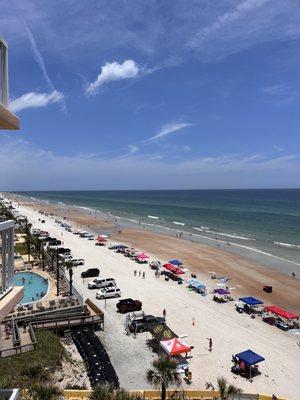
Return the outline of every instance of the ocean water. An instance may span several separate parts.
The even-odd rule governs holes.
[[[179,233],[184,232],[239,244],[264,251],[286,259],[300,263],[300,189],[258,189],[256,190],[190,190],[158,191],[75,191],[17,192],[21,195],[56,203],[62,203],[84,208],[91,211],[95,210],[117,216],[132,224],[141,225],[151,228],[160,227],[159,229],[173,230]]]

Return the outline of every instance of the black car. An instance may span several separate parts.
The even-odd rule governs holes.
[[[144,332],[149,331],[150,328],[155,326],[156,325],[161,324],[165,322],[165,319],[161,317],[156,317],[151,315],[147,315],[142,318],[133,320],[129,328],[131,332],[138,332],[140,333]]]
[[[124,313],[130,312],[139,311],[142,309],[142,302],[141,302],[138,300],[134,300],[130,298],[126,298],[128,299],[123,299],[118,302],[116,306],[118,311],[123,314]]]
[[[91,269],[87,269],[87,270],[82,272],[81,275],[82,278],[94,277],[98,277],[100,274],[100,270],[97,268],[89,268]]]

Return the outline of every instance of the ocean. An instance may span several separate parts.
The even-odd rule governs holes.
[[[182,231],[184,235],[195,236],[203,236],[216,240],[239,244],[243,246],[266,252],[300,264],[300,189],[258,189],[256,190],[211,190],[125,191],[55,191],[33,192],[15,192],[20,195],[55,203],[61,203],[81,207],[92,212],[98,211],[120,217],[120,221],[126,222],[132,225],[148,227],[150,229],[173,231],[179,235]]]

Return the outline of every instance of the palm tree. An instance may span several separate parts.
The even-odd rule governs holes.
[[[218,379],[217,377],[217,390],[219,391],[220,395],[220,400],[228,400],[232,399],[234,395],[242,393],[242,389],[239,388],[229,383],[227,379],[223,377],[219,377]],[[215,386],[210,382],[206,382],[206,389],[208,389],[215,390]]]
[[[114,386],[110,384],[106,383],[105,384],[96,386],[89,396],[89,400],[113,400],[114,398]]]
[[[47,384],[46,384],[39,383],[34,385],[30,388],[30,396],[32,400],[59,400],[62,394],[61,390],[56,386]]]
[[[40,365],[38,364],[34,365],[29,366],[22,371],[21,374],[27,380],[34,382],[37,382],[46,381],[48,377],[47,371]]]
[[[147,381],[155,387],[161,387],[161,399],[166,400],[166,391],[168,387],[175,384],[180,385],[181,381],[180,377],[176,370],[177,366],[176,362],[170,358],[164,357],[160,357],[152,362],[152,369],[149,369],[146,373],[146,377]]]

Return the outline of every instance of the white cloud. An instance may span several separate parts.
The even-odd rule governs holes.
[[[130,153],[136,153],[139,149],[140,148],[136,145],[127,145],[129,149]]]
[[[121,64],[117,62],[107,63],[101,67],[101,71],[96,80],[89,85],[86,90],[86,94],[89,95],[95,94],[101,86],[107,83],[120,80],[133,78],[138,75],[140,70],[137,64],[132,60],[126,60]]]
[[[64,99],[64,94],[55,90],[51,93],[40,93],[30,92],[25,94],[11,101],[9,107],[13,112],[17,112],[27,108],[35,108],[44,107],[50,104],[57,103]]]
[[[5,165],[5,169],[0,169],[0,185],[3,190],[51,190],[136,189],[172,189],[207,188],[246,188],[299,187],[300,161],[299,156],[293,155],[269,157],[263,154],[210,156],[172,162],[168,157],[161,159],[156,155],[140,156],[133,154],[127,157],[114,157],[110,158],[103,156],[87,157],[83,154],[79,155],[60,155],[34,147],[25,141],[2,137],[0,141],[0,165]]]
[[[273,147],[276,151],[280,152],[285,150],[286,149],[282,146],[277,145],[273,145]]]
[[[158,133],[146,140],[149,141],[155,141],[165,136],[183,129],[193,125],[190,123],[178,123],[172,122],[174,123],[170,123],[163,126]]]

